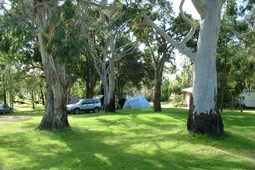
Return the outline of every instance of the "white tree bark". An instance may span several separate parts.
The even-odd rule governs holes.
[[[203,133],[207,132],[217,134],[223,134],[223,126],[221,117],[219,112],[218,112],[216,99],[217,97],[217,83],[216,60],[216,54],[218,38],[219,34],[220,22],[220,15],[222,7],[224,0],[192,0],[194,5],[201,17],[200,26],[199,37],[197,45],[197,52],[189,48],[187,48],[186,44],[193,34],[194,32],[193,27],[195,27],[190,20],[185,17],[181,9],[182,15],[181,15],[191,26],[191,30],[184,38],[181,42],[178,42],[168,35],[159,27],[154,23],[145,15],[143,17],[148,24],[152,27],[163,37],[177,49],[182,53],[189,57],[194,64],[193,91],[193,106],[189,113],[188,120],[187,129],[199,133]],[[185,0],[182,0],[181,8]]]
[[[216,54],[218,38],[219,34],[220,22],[220,15],[222,4],[220,1],[213,0],[209,1],[205,1],[207,9],[201,10],[205,12],[205,16],[201,18],[200,25],[200,29],[198,42],[197,47],[198,48],[195,59],[195,66],[193,82],[193,100],[195,108],[194,112],[198,114],[203,113],[208,113],[212,110],[215,111],[216,107],[217,89],[217,85],[216,58]]]

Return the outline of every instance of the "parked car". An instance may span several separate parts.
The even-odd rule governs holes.
[[[3,114],[10,113],[12,110],[8,105],[4,104],[0,104],[0,113]]]
[[[76,114],[78,114],[82,111],[89,112],[89,111],[93,111],[95,113],[99,111],[101,107],[101,103],[99,99],[80,99],[77,103],[73,104],[68,104],[67,106],[67,110],[68,112],[72,112]]]

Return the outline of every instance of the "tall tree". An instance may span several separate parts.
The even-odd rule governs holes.
[[[30,40],[30,44],[34,40],[39,43],[33,43],[38,44],[42,63],[45,75],[47,87],[46,99],[47,99],[43,118],[39,126],[40,129],[61,129],[69,126],[66,111],[67,92],[66,73],[65,63],[70,58],[76,57],[79,52],[79,43],[76,38],[78,29],[75,27],[76,21],[74,18],[76,16],[74,4],[70,1],[55,1],[37,0],[33,1],[29,0],[23,1],[11,1],[12,5],[10,10],[6,10],[16,21],[22,21],[21,25],[25,23],[32,25],[26,31],[37,37]],[[25,37],[25,31],[23,30],[23,37]]]
[[[216,52],[219,33],[220,23],[220,17],[221,11],[224,1],[222,0],[192,0],[195,7],[201,18],[200,22],[200,26],[199,37],[197,45],[197,51],[187,47],[186,44],[192,37],[196,30],[197,24],[185,16],[182,8],[185,0],[182,0],[180,7],[181,14],[184,19],[190,24],[191,28],[190,32],[183,38],[181,42],[175,41],[172,37],[165,33],[165,31],[154,23],[147,15],[144,15],[143,19],[151,26],[170,43],[182,53],[189,57],[194,64],[193,87],[193,107],[191,107],[188,118],[187,129],[194,132],[201,133],[207,133],[205,132],[213,133],[219,135],[223,133],[223,124],[222,119],[218,110],[216,102],[217,93],[216,58]]]
[[[99,75],[102,82],[104,93],[104,107],[106,111],[115,112],[115,62],[119,60],[126,55],[132,52],[132,48],[125,49],[130,44],[120,44],[118,41],[122,39],[120,38],[121,34],[120,32],[125,30],[126,26],[126,22],[123,16],[124,16],[123,12],[118,10],[110,10],[106,8],[101,8],[95,7],[94,10],[90,16],[91,17],[90,22],[85,22],[88,24],[82,28],[84,28],[83,32],[88,40],[89,52],[92,57],[94,61],[94,65]]]
[[[197,46],[197,50],[192,49],[187,47],[186,43],[191,39],[195,32],[197,24],[185,16],[182,8],[185,0],[181,0],[180,9],[181,15],[185,21],[189,23],[191,27],[190,31],[183,40],[179,42],[175,41],[172,37],[166,34],[163,29],[158,26],[146,15],[142,18],[171,44],[182,53],[189,57],[194,64],[193,81],[193,105],[190,110],[189,113],[187,125],[187,129],[194,132],[201,133],[211,133],[219,135],[223,133],[223,124],[222,119],[217,107],[217,84],[216,61],[216,53],[218,40],[221,21],[221,11],[225,0],[192,0],[193,4],[195,7],[201,18],[199,24],[200,25],[199,36]]]
[[[145,52],[147,56],[152,58],[152,60],[154,71],[154,95],[153,99],[154,111],[161,111],[161,89],[163,73],[165,65],[166,61],[167,62],[171,63],[171,60],[173,60],[173,55],[172,51],[173,49],[171,44],[167,43],[165,39],[160,35],[156,34],[154,30],[150,29],[142,29],[142,30],[138,28],[139,29],[134,29],[134,31],[139,39],[145,44]],[[173,19],[171,15],[173,11],[172,11],[170,2],[164,1],[159,1],[155,3],[148,3],[143,6],[145,6],[151,10],[149,11],[157,11],[155,12],[151,12],[150,15],[154,19],[154,23],[155,21],[160,24],[160,26],[167,34],[171,34],[170,30],[170,26]],[[145,37],[144,34],[148,34]]]

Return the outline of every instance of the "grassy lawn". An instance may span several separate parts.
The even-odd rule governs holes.
[[[255,170],[255,112],[249,111],[242,113],[235,111],[227,111],[222,114],[225,127],[225,135],[221,137],[215,137],[207,135],[197,135],[186,132],[186,121],[187,111],[179,109],[166,109],[161,113],[155,113],[151,110],[137,110],[119,111],[113,114],[105,113],[73,115],[69,115],[69,120],[71,128],[60,132],[48,131],[42,131],[35,129],[39,123],[42,117],[42,108],[37,108],[37,111],[30,110],[26,110],[26,106],[17,108],[16,113],[7,115],[1,115],[0,119],[7,121],[0,121],[0,169],[6,170],[21,169],[31,169],[35,170],[40,169],[65,169],[104,170],[125,169],[129,170],[172,169],[206,169],[217,170],[224,169],[228,170],[235,169]],[[20,117],[21,119],[8,121],[8,116]]]

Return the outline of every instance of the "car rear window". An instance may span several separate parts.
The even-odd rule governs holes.
[[[99,103],[99,100],[93,100],[93,103]]]

